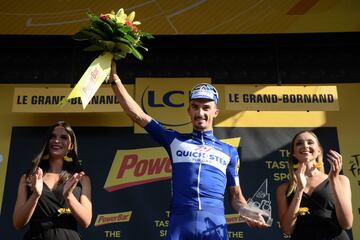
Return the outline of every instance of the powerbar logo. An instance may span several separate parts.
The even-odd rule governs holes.
[[[94,227],[99,226],[107,224],[122,222],[129,222],[132,214],[132,211],[127,211],[129,212],[112,213],[108,214],[101,214],[97,215],[96,222],[95,220]]]
[[[171,163],[167,153],[163,147],[151,147],[151,148],[120,150],[117,151],[110,170],[105,183],[104,188],[110,192],[134,186],[170,179],[171,177]],[[237,148],[240,143],[240,137],[235,138],[223,139],[221,140]]]
[[[119,150],[117,151],[111,168],[104,187],[106,190],[110,192],[128,187],[169,179],[171,176],[171,164],[167,153],[163,147],[153,147],[155,148],[150,148],[126,150]]]

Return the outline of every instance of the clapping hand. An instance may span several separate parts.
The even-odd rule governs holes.
[[[77,184],[85,174],[84,172],[79,172],[81,173],[74,173],[67,181],[64,186],[63,192],[63,196],[66,198],[68,198],[72,193],[72,192],[75,188]]]
[[[35,194],[37,194],[37,196],[40,196],[42,194],[43,186],[43,173],[42,169],[38,167],[31,176],[32,189]]]
[[[338,176],[342,168],[342,156],[337,152],[333,150],[330,150],[327,155],[327,159],[329,162],[331,167],[330,171],[328,175],[330,179],[334,178]]]
[[[301,162],[303,163],[299,163],[299,167],[298,168],[295,172],[295,173],[297,180],[297,187],[300,191],[301,190],[305,188],[307,183],[307,179],[305,175],[306,166],[305,163]]]

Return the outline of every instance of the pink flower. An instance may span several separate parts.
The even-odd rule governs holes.
[[[137,26],[133,24],[134,23],[128,20],[126,20],[125,23],[125,25],[131,27],[132,31],[137,31],[138,29],[138,27]]]
[[[104,21],[105,21],[110,18],[110,16],[101,14],[99,18]]]

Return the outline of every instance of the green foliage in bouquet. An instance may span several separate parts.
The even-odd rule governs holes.
[[[101,14],[99,17],[89,12],[88,16],[90,20],[90,26],[82,28],[79,32],[74,35],[73,38],[78,41],[88,41],[92,44],[83,51],[97,51],[112,52],[114,60],[125,58],[128,53],[133,55],[140,60],[144,59],[142,55],[136,48],[141,48],[147,51],[147,49],[142,44],[141,38],[154,38],[150,33],[142,32],[138,27],[141,23],[138,21],[134,21],[135,11],[128,15],[125,14],[122,8],[115,14],[114,10],[108,14]]]

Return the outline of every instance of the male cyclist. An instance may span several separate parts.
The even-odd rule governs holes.
[[[172,196],[170,220],[167,235],[167,240],[201,239],[222,240],[227,239],[227,230],[224,212],[224,195],[226,187],[228,188],[230,204],[235,211],[239,212],[246,204],[246,200],[242,194],[239,182],[237,167],[239,160],[237,150],[231,146],[222,142],[213,135],[213,121],[219,113],[217,106],[219,99],[218,91],[211,85],[206,83],[198,84],[191,90],[188,111],[193,127],[193,132],[189,134],[181,134],[175,131],[166,129],[154,119],[145,113],[126,90],[116,72],[116,64],[113,60],[109,81],[123,109],[132,120],[143,128],[157,141],[165,148],[171,160],[172,168]],[[260,215],[257,219],[244,218],[250,226],[262,227],[267,226]]]

